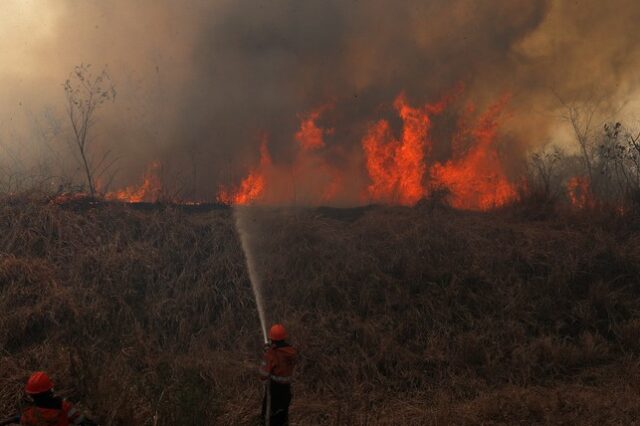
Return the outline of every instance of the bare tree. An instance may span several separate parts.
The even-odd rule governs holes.
[[[622,199],[632,197],[640,192],[640,132],[629,130],[619,122],[614,123],[605,123],[604,128],[604,136],[598,152],[601,165],[602,173],[616,185],[618,189],[618,196]]]
[[[593,135],[594,117],[598,111],[601,102],[596,102],[589,100],[580,104],[574,103],[567,103],[558,96],[558,98],[565,109],[565,113],[563,117],[571,126],[581,151],[583,161],[589,181],[589,187],[591,192],[593,183]]]
[[[554,198],[557,194],[556,185],[554,184],[558,179],[558,168],[565,157],[563,150],[555,145],[551,147],[534,153],[530,156],[528,164],[529,174],[533,185],[537,186],[538,188],[546,198]]]
[[[109,160],[109,152],[105,153],[100,161],[96,164],[92,164],[89,149],[90,142],[89,131],[93,124],[95,111],[106,102],[115,100],[116,93],[115,88],[105,68],[95,77],[91,72],[90,65],[81,64],[76,66],[69,79],[65,81],[64,86],[67,102],[67,112],[73,131],[74,141],[78,149],[89,189],[90,195],[94,196],[96,191],[95,184],[95,175],[98,170],[110,167]]]
[[[621,99],[611,99],[610,94],[591,89],[586,97],[579,101],[567,101],[561,97],[558,93],[554,92],[556,97],[564,109],[562,118],[569,123],[573,131],[579,146],[583,163],[587,173],[589,192],[593,195],[596,176],[595,170],[597,169],[598,153],[597,140],[600,135],[599,130],[605,116],[616,116],[624,107],[628,101]]]

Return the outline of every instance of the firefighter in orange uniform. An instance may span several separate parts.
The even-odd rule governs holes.
[[[12,422],[30,426],[46,426],[95,425],[95,423],[87,419],[67,401],[54,395],[53,388],[53,383],[45,372],[39,371],[32,374],[28,380],[25,389],[26,393],[30,396],[34,404],[26,408],[20,415],[15,417]]]
[[[288,411],[292,396],[291,389],[291,382],[297,356],[297,350],[286,342],[287,334],[283,325],[279,324],[275,324],[270,328],[269,337],[272,343],[265,347],[264,358],[260,370],[261,375],[263,380],[267,381],[269,399],[265,393],[262,412],[264,419],[267,414],[267,405],[270,405],[269,424],[273,426],[288,425]]]

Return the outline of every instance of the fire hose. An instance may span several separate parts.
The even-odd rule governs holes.
[[[271,395],[270,388],[271,382],[270,371],[269,375],[265,381],[264,387],[265,395],[265,426],[270,426],[271,410]],[[268,348],[269,342],[265,338],[265,352]]]
[[[271,402],[270,383],[270,379],[268,379],[265,384],[266,403],[265,418],[265,426],[269,426],[270,424],[271,410]]]

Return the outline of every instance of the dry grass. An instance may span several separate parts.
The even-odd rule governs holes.
[[[420,208],[375,208],[346,211],[326,209],[256,212],[256,252],[271,320],[284,321],[302,354],[292,409],[292,424],[512,424],[517,423],[628,424],[640,417],[640,281],[640,234],[636,221],[599,212],[547,215],[535,220],[516,208],[489,214],[464,213],[424,206]],[[53,374],[60,392],[90,409],[105,425],[251,424],[257,421],[261,388],[254,369],[262,346],[258,320],[240,248],[229,210],[187,213],[171,207],[140,211],[125,206],[105,205],[76,211],[31,200],[0,202],[0,405],[7,416],[20,404],[22,384],[30,371],[43,368]]]

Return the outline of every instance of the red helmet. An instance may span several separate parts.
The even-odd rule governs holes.
[[[287,338],[287,334],[286,330],[282,324],[274,324],[271,328],[269,334],[269,338],[273,341],[281,341],[286,339]]]
[[[25,389],[26,393],[30,395],[38,394],[43,393],[49,391],[53,389],[53,383],[46,373],[41,371],[39,371],[32,374],[28,380]]]

